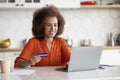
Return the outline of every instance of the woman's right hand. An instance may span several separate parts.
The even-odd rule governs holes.
[[[30,60],[32,65],[34,65],[40,61],[42,59],[38,56],[33,56],[33,58],[32,56]]]

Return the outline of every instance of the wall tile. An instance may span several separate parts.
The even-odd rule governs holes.
[[[73,39],[73,46],[80,46],[81,41],[85,39],[87,40],[91,39],[93,45],[106,45],[107,43],[108,36],[110,32],[113,32],[114,36],[120,32],[120,10],[118,9],[60,9],[61,12],[64,17],[66,22],[65,27],[64,33],[60,36],[65,38],[69,38]],[[27,9],[29,10],[23,9],[5,9],[0,9],[0,39],[10,38],[12,41],[12,45],[9,47],[23,47],[22,41],[26,38],[28,38],[32,37],[32,31],[31,33],[32,24],[33,12],[36,10],[32,9]]]
[[[112,18],[119,19],[120,14],[120,10],[118,9],[113,9],[115,10],[111,9],[110,11],[110,15]]]

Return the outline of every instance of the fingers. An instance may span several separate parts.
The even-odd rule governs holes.
[[[34,65],[40,61],[42,59],[38,56],[34,56],[31,58],[31,62],[33,66]]]

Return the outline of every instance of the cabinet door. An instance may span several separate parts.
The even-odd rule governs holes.
[[[42,5],[41,3],[41,0],[0,0],[0,8],[39,8],[44,6],[46,4]]]
[[[39,0],[16,0],[16,8],[38,8],[42,7],[41,1]]]
[[[18,57],[20,53],[21,52],[4,52],[4,59],[12,60],[11,61],[12,68],[14,66],[14,62],[17,56]]]
[[[100,64],[104,64],[113,65],[120,65],[120,50],[103,50],[102,56],[101,57]]]
[[[50,4],[54,5],[59,8],[80,8],[80,1],[78,0],[41,0],[41,2],[46,4],[47,5],[52,5]]]
[[[15,0],[15,5],[13,6],[17,8],[18,7],[23,7],[24,5],[24,0]]]
[[[4,52],[0,52],[0,60],[4,58],[3,55]]]
[[[0,8],[8,8],[16,6],[15,5],[15,0],[0,0]]]
[[[27,8],[40,8],[46,5],[44,4],[43,3],[42,5],[41,0],[24,0],[24,6],[22,7]]]
[[[15,0],[0,0],[0,3],[10,3],[15,2]]]
[[[23,4],[24,0],[1,0],[0,3],[0,8],[15,8],[23,6]]]

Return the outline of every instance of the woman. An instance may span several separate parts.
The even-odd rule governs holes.
[[[44,7],[41,9],[36,10],[33,16],[33,19],[32,24],[33,22],[32,28],[32,32],[34,37],[31,38],[24,48],[22,52],[19,57],[16,58],[14,68],[20,67],[35,66],[59,66],[64,65],[69,61],[70,55],[70,49],[67,44],[65,40],[63,38],[57,37],[63,33],[64,27],[65,22],[63,16],[62,16],[57,8],[53,6],[46,6],[48,7]],[[43,53],[47,53],[47,57],[45,58],[41,58],[41,57],[37,55]]]

